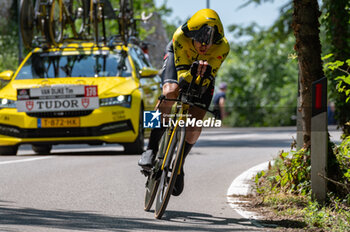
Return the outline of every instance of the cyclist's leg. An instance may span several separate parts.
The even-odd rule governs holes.
[[[166,98],[173,99],[177,98],[179,90],[177,80],[177,75],[175,67],[174,59],[174,55],[171,41],[166,48],[166,54],[164,58],[162,74],[162,80],[163,86],[162,93]],[[165,130],[165,129],[161,124],[161,128],[152,128],[151,132],[148,145],[146,151],[142,155],[140,160],[138,164],[144,168],[151,168],[156,154],[158,150],[158,145],[161,138]],[[166,114],[170,114],[171,108],[174,103],[173,101],[169,101],[163,100],[162,103],[158,101],[157,106],[162,113],[162,115]]]
[[[177,196],[179,196],[182,192],[184,188],[184,171],[183,167],[184,167],[185,160],[187,156],[198,139],[201,132],[201,127],[191,126],[190,126],[186,128],[186,135],[184,149],[183,156],[183,160],[180,173],[177,177],[172,194],[172,195]],[[192,116],[189,118],[196,118],[196,120],[203,119],[205,115],[206,111],[201,109],[197,107],[194,107],[190,108],[189,113]]]
[[[199,137],[201,133],[202,129],[202,127],[198,127],[194,126],[195,127],[190,127],[186,128],[186,144],[195,144]],[[213,85],[210,85],[202,96],[202,97],[203,98],[199,99],[200,103],[206,106],[206,108],[209,108],[213,95],[214,87]],[[191,116],[191,118],[195,118],[197,120],[203,120],[204,117],[206,113],[206,111],[198,107],[192,107],[189,109],[189,113]],[[189,148],[188,153],[190,150]],[[183,154],[186,155],[188,154]]]
[[[175,197],[181,194],[184,188],[184,172],[183,168],[185,160],[185,159],[198,139],[201,133],[202,127],[191,126],[186,128],[186,134],[184,150],[183,157],[183,162],[181,168],[181,172],[178,176],[172,193]],[[197,120],[201,120],[205,117],[206,111],[197,107],[192,107],[189,109],[189,113],[191,116],[191,118],[195,118]],[[210,86],[206,91],[202,97],[201,99],[201,103],[205,104],[208,109],[209,106],[212,98],[214,86]]]
[[[161,127],[159,128],[154,128],[152,129],[146,151],[142,154],[138,164],[144,168],[148,169],[152,167],[156,155],[158,151],[159,142],[162,136],[166,129],[162,124],[163,120],[163,116],[161,122]],[[177,97],[178,89],[178,85],[175,83],[165,83],[163,86],[163,94],[166,98],[173,99]],[[170,114],[171,110],[171,108],[174,103],[173,101],[168,101],[164,100],[159,106],[160,112],[162,112],[162,115],[166,114]],[[167,120],[166,117],[165,120]]]
[[[172,194],[172,195],[177,196],[179,196],[182,192],[184,188],[184,169],[183,169],[185,161],[186,158],[189,153],[199,137],[202,127],[191,126],[186,128],[186,135],[184,149],[183,156],[183,160],[180,173],[177,177]],[[190,108],[189,113],[191,116],[191,118],[196,118],[196,120],[203,119],[205,115],[206,111],[201,109],[197,107],[194,107]]]

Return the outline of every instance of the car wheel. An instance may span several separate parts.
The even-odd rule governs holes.
[[[123,144],[125,153],[130,154],[141,154],[144,150],[144,137],[143,118],[143,110],[141,107],[139,121],[138,135],[135,141],[136,142]]]
[[[33,151],[37,154],[49,154],[52,148],[52,145],[32,145],[32,147]]]
[[[0,155],[15,155],[17,154],[18,146],[0,146]]]

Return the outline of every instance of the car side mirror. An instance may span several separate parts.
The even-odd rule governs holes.
[[[145,68],[142,68],[139,72],[141,78],[151,78],[157,75],[159,71],[155,69],[149,68],[143,67]]]
[[[14,72],[10,70],[6,70],[8,71],[1,72],[0,75],[0,79],[4,80],[5,81],[10,81],[13,76]]]

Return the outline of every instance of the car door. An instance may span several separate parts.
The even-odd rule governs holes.
[[[141,91],[143,92],[145,108],[145,110],[153,110],[155,105],[156,105],[158,97],[161,93],[161,78],[157,75],[145,77],[142,77],[140,74],[142,69],[154,69],[151,65],[149,61],[146,57],[143,52],[139,47],[135,46],[134,46],[129,49],[129,52],[132,59],[137,72],[137,75],[139,79]]]

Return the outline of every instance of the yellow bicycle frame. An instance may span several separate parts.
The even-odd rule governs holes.
[[[179,125],[178,125],[180,120],[182,120],[186,121],[187,117],[187,113],[189,108],[189,105],[187,104],[181,103],[182,105],[181,104],[180,116],[176,123],[176,124],[172,132],[170,139],[169,139],[167,148],[164,156],[162,165],[161,170],[163,170],[165,165],[170,148],[171,142],[173,138],[175,135],[176,130]],[[181,162],[179,166],[178,174],[180,174],[183,160],[183,156],[184,146],[182,147],[181,156]],[[178,113],[177,111],[176,114]]]

